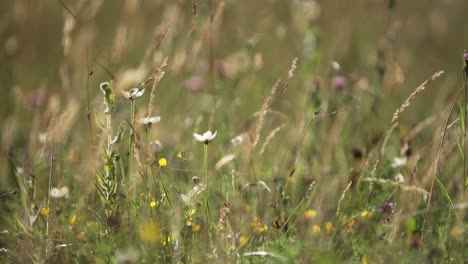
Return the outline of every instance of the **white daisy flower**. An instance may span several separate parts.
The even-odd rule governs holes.
[[[153,154],[154,153],[160,152],[162,151],[164,147],[163,146],[159,140],[157,140],[155,141],[150,143],[150,148]]]
[[[132,88],[128,91],[123,91],[122,93],[125,98],[132,100],[134,100],[142,96],[145,90],[145,89],[138,90],[140,89],[137,88]]]
[[[141,118],[137,121],[140,123],[146,125],[150,125],[156,123],[158,123],[161,119],[161,117],[159,116],[155,117],[147,117]]]
[[[202,135],[195,133],[193,135],[194,139],[200,142],[207,144],[216,137],[217,133],[217,131],[216,130],[213,134],[211,131],[207,131]]]
[[[50,197],[55,198],[57,199],[62,198],[68,199],[69,197],[69,188],[66,186],[61,187],[63,188],[52,188],[50,191]]]
[[[393,167],[391,168],[395,168],[402,167],[406,164],[407,160],[407,158],[405,157],[395,157],[393,161],[391,166]]]

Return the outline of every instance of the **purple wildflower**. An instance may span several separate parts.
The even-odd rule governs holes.
[[[28,94],[27,99],[28,106],[32,109],[40,108],[44,103],[46,99],[46,93],[45,91],[41,89],[38,89],[33,91]]]
[[[203,89],[205,85],[205,81],[204,80],[201,76],[195,75],[189,78],[184,81],[184,85],[187,90],[195,92]]]
[[[394,213],[396,204],[394,203],[388,202],[386,202],[381,206],[380,211],[382,211],[384,213],[388,214],[392,214]]]
[[[343,76],[337,75],[332,78],[332,87],[337,90],[341,90],[346,86],[347,82],[347,78]]]

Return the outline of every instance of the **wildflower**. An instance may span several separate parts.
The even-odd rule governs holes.
[[[259,234],[261,234],[267,231],[268,230],[268,226],[266,225],[261,225],[258,217],[257,216],[251,224],[252,228],[254,229],[254,233],[258,235]]]
[[[182,152],[177,152],[177,156],[176,154],[177,158],[182,159],[184,159],[183,154]]]
[[[372,216],[372,212],[368,211],[369,210],[365,210],[361,212],[360,217],[363,218],[367,218],[371,216]]]
[[[27,100],[28,106],[32,109],[36,109],[41,107],[44,103],[46,99],[46,93],[44,90],[40,89],[38,90],[33,91],[28,95]]]
[[[314,218],[317,214],[318,213],[314,210],[312,209],[307,210],[304,214],[304,216],[307,220],[308,219]]]
[[[396,168],[401,167],[405,165],[407,161],[407,158],[405,157],[399,158],[401,157],[395,157],[393,161],[391,166],[393,167],[391,168]]]
[[[386,202],[381,206],[380,211],[381,211],[388,214],[393,214],[395,209],[396,204],[395,203],[387,202]]]
[[[346,77],[337,75],[332,78],[332,87],[337,90],[341,90],[347,85],[347,81]]]
[[[78,217],[77,216],[75,213],[70,219],[69,222],[69,226],[73,226],[76,222]]]
[[[75,238],[78,240],[80,240],[80,241],[85,239],[85,233],[83,232],[79,232],[81,233],[77,234]]]
[[[321,229],[319,225],[315,224],[312,226],[312,231],[314,235],[318,235],[320,233]]]
[[[196,76],[193,76],[184,81],[184,85],[187,90],[195,92],[199,91],[203,89],[205,85],[205,83],[204,79],[200,76],[194,75]]]
[[[327,234],[331,234],[333,230],[333,224],[329,221],[325,223],[325,230]]]
[[[38,137],[39,143],[44,144],[46,143],[48,137],[47,133],[40,133]]]
[[[151,125],[155,123],[158,123],[161,119],[160,115],[155,117],[147,117],[141,118],[137,121],[140,123],[146,125]]]
[[[163,158],[160,158],[158,162],[158,163],[160,167],[164,167],[167,166],[167,159]]]
[[[50,192],[50,197],[55,198],[57,199],[62,198],[68,199],[69,197],[69,188],[66,186],[61,187],[63,188],[52,188]]]
[[[165,238],[161,238],[161,243],[162,241],[163,246],[165,246],[169,244],[171,244],[171,242],[176,238],[172,235],[168,234],[166,238],[164,239]]]
[[[160,236],[160,229],[159,224],[154,221],[148,220],[139,225],[139,233],[140,239],[144,241],[153,242],[159,240]]]
[[[462,226],[457,226],[453,228],[452,228],[450,232],[450,236],[453,238],[458,239],[456,238],[461,238],[464,232],[464,230]]]
[[[383,214],[380,220],[382,222],[380,223],[389,224],[392,219],[392,217],[395,211],[395,209],[396,203],[386,202],[380,207],[380,211],[384,213]]]
[[[239,135],[238,135],[232,139],[231,138],[231,143],[234,147],[238,147],[239,146],[248,140],[249,135],[247,135],[249,134],[245,132]]]
[[[195,208],[191,208],[187,213],[187,215],[192,216],[196,214],[196,209]]]
[[[361,263],[364,264],[368,264],[368,257],[367,256],[363,256],[361,260]]]
[[[341,67],[339,63],[337,61],[333,61],[331,62],[331,66],[335,71],[339,71]]]
[[[154,201],[150,202],[150,207],[154,209],[155,208],[157,207],[159,203],[157,201]]]
[[[197,176],[193,176],[192,179],[191,179],[194,184],[198,184],[200,182],[200,178]]]
[[[401,173],[397,173],[394,177],[394,179],[395,181],[400,183],[405,181],[405,180],[402,174]]]
[[[48,216],[50,212],[50,210],[48,206],[46,206],[41,209],[41,213],[45,216]]]
[[[240,246],[244,246],[249,241],[249,237],[242,236],[239,238],[239,242]]]
[[[465,61],[465,65],[468,66],[468,54],[467,50],[464,50],[463,56]]]
[[[137,99],[142,96],[145,90],[146,89],[141,89],[141,90],[138,88],[132,88],[128,91],[123,91],[122,93],[125,98],[130,100],[134,100]]]
[[[158,140],[151,142],[150,145],[150,149],[152,153],[156,153],[161,152],[164,148],[160,141]]]
[[[355,224],[355,220],[353,219],[347,223],[344,228],[344,231],[349,232],[351,231]]]
[[[192,227],[192,231],[195,232],[195,233],[200,231],[201,227],[199,224],[193,224]]]
[[[207,131],[202,135],[195,133],[193,135],[194,139],[200,142],[207,144],[215,138],[217,134],[217,132],[216,130],[213,134],[211,131]]]
[[[267,231],[268,230],[268,226],[267,225],[263,225],[253,231],[257,234],[261,234]]]
[[[136,250],[132,249],[128,249],[130,250],[117,250],[117,252],[115,254],[116,263],[118,264],[129,263],[137,263],[137,262],[139,258],[139,254]]]

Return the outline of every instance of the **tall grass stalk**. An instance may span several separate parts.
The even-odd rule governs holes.
[[[128,144],[128,164],[127,173],[132,186],[133,196],[136,197],[136,191],[137,193],[136,186],[136,181],[134,177],[132,176],[133,164],[133,150],[134,138],[135,110],[135,99],[131,99],[130,112],[131,112],[130,119],[130,125],[131,123]]]

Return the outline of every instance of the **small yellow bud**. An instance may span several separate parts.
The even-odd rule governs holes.
[[[315,224],[312,226],[312,231],[314,235],[318,235],[320,233],[321,229],[319,225]]]
[[[41,212],[44,216],[48,216],[50,212],[48,205],[47,207],[43,207],[41,210]]]

